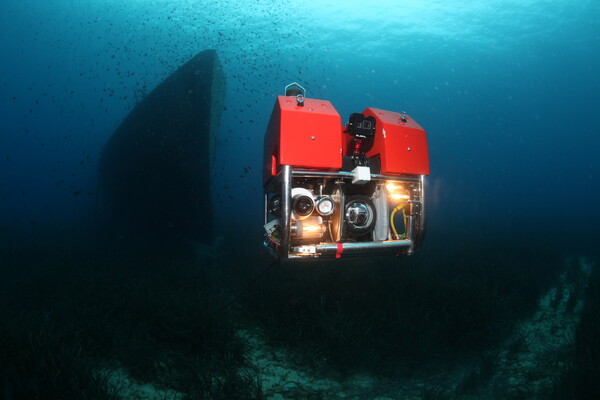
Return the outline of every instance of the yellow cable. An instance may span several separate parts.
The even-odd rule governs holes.
[[[405,217],[405,216],[403,208],[404,208],[405,204],[403,204],[398,206],[392,211],[392,212],[390,216],[390,225],[392,228],[393,235],[396,237],[399,236],[395,227],[394,220],[395,213],[399,210],[401,210],[402,209],[404,219]],[[406,227],[406,222],[404,222],[405,224]]]

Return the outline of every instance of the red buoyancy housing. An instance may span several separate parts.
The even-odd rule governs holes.
[[[298,105],[295,98],[290,96],[278,96],[265,136],[263,179],[265,185],[272,176],[277,175],[280,165],[290,165],[296,167],[317,170],[340,170],[342,166],[342,156],[352,156],[348,153],[348,145],[353,136],[345,135],[340,116],[329,101],[305,98],[303,107]],[[382,175],[429,175],[430,171],[426,133],[420,125],[407,115],[373,108],[368,108],[362,113],[366,116],[373,116],[376,120],[376,131],[373,147],[367,152],[366,156],[380,159]]]
[[[406,174],[425,175],[430,175],[427,139],[425,131],[419,124],[407,115],[373,108],[368,108],[362,112],[366,116],[373,116],[376,120],[376,131],[373,147],[366,153],[367,157],[379,157],[381,165],[381,174],[386,175]]]
[[[277,174],[279,165],[291,165],[303,168],[325,170],[339,170],[342,166],[342,148],[343,142],[340,116],[333,106],[329,101],[305,98],[303,106],[298,106],[295,98],[288,96],[278,96],[269,123],[265,137],[264,181]]]

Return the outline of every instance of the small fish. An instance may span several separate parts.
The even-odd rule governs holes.
[[[78,191],[74,191],[73,194],[74,195],[78,195],[82,192],[79,190]]]

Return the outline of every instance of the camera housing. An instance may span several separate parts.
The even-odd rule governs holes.
[[[426,132],[405,113],[398,113],[372,108],[351,115],[347,124],[342,126],[340,116],[329,101],[307,98],[302,91],[303,104],[299,105],[294,96],[278,96],[265,135],[263,176],[264,198],[264,245],[273,256],[283,260],[292,259],[343,258],[353,256],[370,256],[379,254],[412,255],[423,241],[425,226],[425,177],[430,174]]]

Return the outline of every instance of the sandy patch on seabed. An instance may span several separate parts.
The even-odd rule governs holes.
[[[109,384],[117,391],[119,398],[130,400],[179,400],[184,398],[184,394],[168,389],[161,390],[149,383],[139,383],[132,379],[123,368],[119,368],[112,371],[109,378]]]

